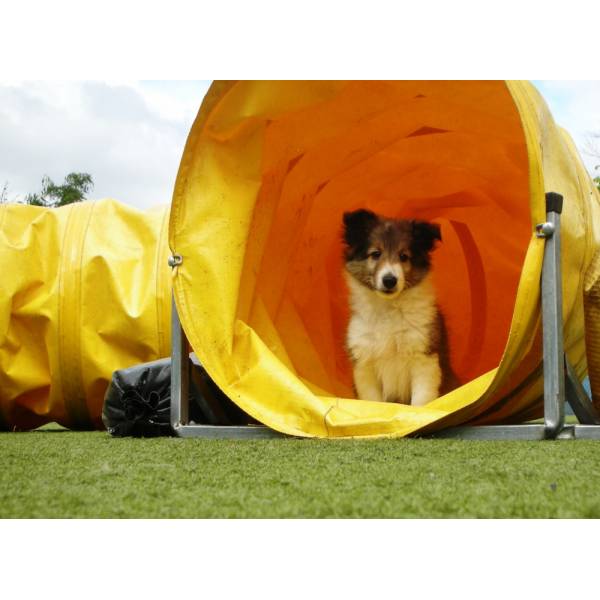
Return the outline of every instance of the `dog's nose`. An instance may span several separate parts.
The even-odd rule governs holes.
[[[388,274],[387,274],[382,278],[382,282],[384,286],[387,290],[391,290],[395,287],[397,283],[397,279],[394,275]]]

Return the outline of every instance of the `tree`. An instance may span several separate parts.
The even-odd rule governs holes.
[[[92,176],[87,173],[77,173],[73,172],[66,176],[62,185],[55,184],[47,175],[42,178],[42,189],[40,193],[27,194],[23,203],[31,205],[55,208],[84,200],[86,199],[86,194],[93,189],[94,184]]]

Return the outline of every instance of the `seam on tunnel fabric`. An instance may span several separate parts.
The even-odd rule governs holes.
[[[65,406],[65,411],[67,414],[67,419],[71,419],[68,413],[68,409],[64,400],[66,395],[65,384],[63,381],[63,370],[62,366],[63,360],[62,356],[63,340],[62,329],[63,317],[61,307],[61,299],[64,294],[64,289],[63,264],[65,260],[65,252],[68,228],[74,205],[68,206],[68,215],[58,250],[60,256],[58,264],[57,283],[58,294],[57,305],[56,329],[57,351],[57,359],[58,369],[57,378],[59,393],[62,395]]]
[[[168,274],[169,276],[166,258],[166,254],[164,251],[168,229],[169,217],[169,210],[165,209],[161,221],[155,257],[155,278],[156,302],[157,350],[158,355],[157,359],[169,355],[170,343],[167,339],[169,317],[166,313],[166,306],[170,306],[170,296],[166,298],[165,295],[169,295],[170,288]]]
[[[329,413],[335,408],[339,408],[339,398],[335,398],[335,405],[332,404],[326,411],[323,415],[323,422],[325,429],[327,433],[327,437],[332,437],[331,434],[327,421]]]
[[[82,296],[81,275],[85,240],[95,203],[89,201],[72,205],[65,230],[60,264],[59,303],[59,354],[60,376],[65,408],[71,428],[89,428],[93,426],[86,402],[82,373],[81,352],[81,328]]]

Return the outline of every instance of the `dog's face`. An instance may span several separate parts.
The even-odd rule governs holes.
[[[430,254],[434,247],[436,240],[441,241],[440,227],[434,223],[412,220],[400,220],[383,218],[368,210],[361,209],[356,211],[344,214],[345,263],[347,272],[363,285],[385,297],[394,298],[403,291],[418,284],[428,274],[430,267]]]

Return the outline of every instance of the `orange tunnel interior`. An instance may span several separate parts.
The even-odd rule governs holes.
[[[318,393],[353,398],[351,368],[343,346],[348,316],[347,290],[343,278],[341,225],[343,212],[365,207],[388,217],[430,220],[441,225],[442,241],[433,256],[433,271],[439,304],[446,318],[453,366],[463,384],[497,366],[506,344],[521,269],[531,234],[527,148],[519,114],[506,84],[500,81],[447,82],[402,81],[396,82],[332,82],[333,89],[319,101],[301,104],[285,111],[271,110],[245,118],[264,125],[260,168],[261,180],[246,244],[237,314],[267,342],[276,336],[296,374]],[[280,95],[294,95],[294,86],[280,81]],[[220,120],[218,106],[207,122],[209,128]],[[233,127],[238,131],[244,126],[244,118]],[[244,94],[242,82],[233,93]]]

